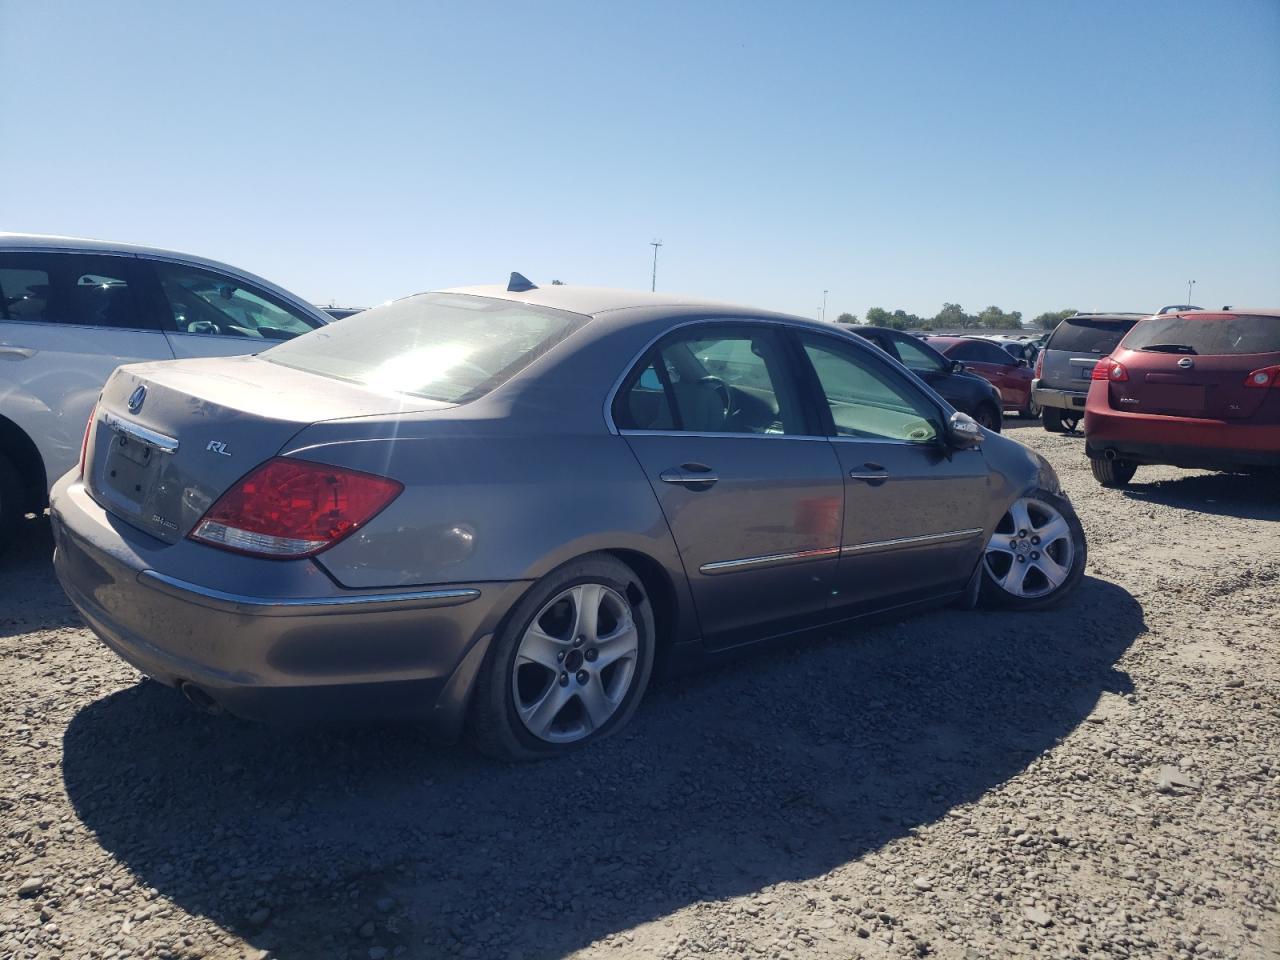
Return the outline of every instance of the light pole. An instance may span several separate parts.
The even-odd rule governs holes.
[[[820,318],[823,321],[825,321],[825,311],[827,300],[828,291],[824,289],[823,293],[823,297],[822,308]]]
[[[658,248],[663,245],[662,239],[655,239],[649,243],[654,248],[653,259],[652,277],[651,282],[651,292],[656,290],[656,268],[658,253]]]
[[[1196,281],[1194,280],[1188,280],[1188,287],[1187,304],[1191,305],[1192,299],[1192,289]]]

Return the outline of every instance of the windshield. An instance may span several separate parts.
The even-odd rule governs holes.
[[[1044,349],[1059,350],[1104,355],[1113,351],[1123,336],[1137,323],[1139,318],[1129,320],[1071,318],[1061,321]]]
[[[506,300],[455,294],[421,294],[353,315],[261,354],[266,360],[313,373],[444,402],[457,403],[473,400],[501,384],[586,322],[585,317]]]
[[[1124,341],[1124,348],[1135,350],[1221,356],[1280,352],[1280,316],[1239,315],[1223,317],[1202,316],[1184,317],[1175,316],[1153,318],[1138,324]]]

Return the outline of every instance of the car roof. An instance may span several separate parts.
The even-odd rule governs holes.
[[[296,305],[305,307],[314,315],[327,322],[331,319],[321,310],[295,294],[255,274],[222,262],[194,255],[154,247],[85,238],[9,232],[0,232],[0,252],[21,252],[44,251],[64,253],[110,254],[176,261],[236,276],[262,287]]]
[[[1166,317],[1173,316],[1189,318],[1216,318],[1238,316],[1261,316],[1280,317],[1280,308],[1241,308],[1233,307],[1229,309],[1215,310],[1199,309],[1161,315],[1156,315]]]
[[[1066,320],[1080,319],[1099,320],[1128,320],[1136,318],[1145,318],[1153,315],[1148,312],[1078,312],[1064,319]]]
[[[506,286],[495,284],[448,288],[437,292],[489,297],[557,309],[592,317],[619,311],[639,311],[647,318],[675,308],[685,312],[691,309],[707,311],[708,315],[782,319],[828,331],[838,325],[818,322],[802,317],[739,304],[675,294],[612,288],[555,285],[538,287],[523,291],[510,291]]]

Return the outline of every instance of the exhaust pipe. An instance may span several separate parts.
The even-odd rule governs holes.
[[[1115,461],[1117,458],[1117,451],[1113,448],[1106,448],[1103,453],[1104,458],[1108,461]]]
[[[187,701],[195,707],[205,713],[214,714],[220,713],[221,709],[216,702],[208,693],[189,681],[182,681],[179,685],[179,690]]]

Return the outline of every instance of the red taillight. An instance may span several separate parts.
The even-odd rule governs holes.
[[[87,447],[94,421],[96,417],[96,403],[89,416],[82,441],[82,445],[80,453],[78,474],[81,479],[84,477],[86,465]]]
[[[1033,376],[1038,379],[1042,377],[1044,358],[1043,348],[1037,355],[1035,362]]]
[[[1253,371],[1245,378],[1244,387],[1267,389],[1265,388],[1280,388],[1280,365],[1274,365]]]
[[[276,458],[263,463],[223,494],[196,526],[189,537],[203,543],[246,554],[277,558],[299,558],[313,555],[341,541],[387,506],[404,488],[399,482],[383,477],[290,458]]]
[[[1108,380],[1114,382],[1127,382],[1129,378],[1127,370],[1124,365],[1108,357],[1098,361],[1091,374],[1091,380]]]

